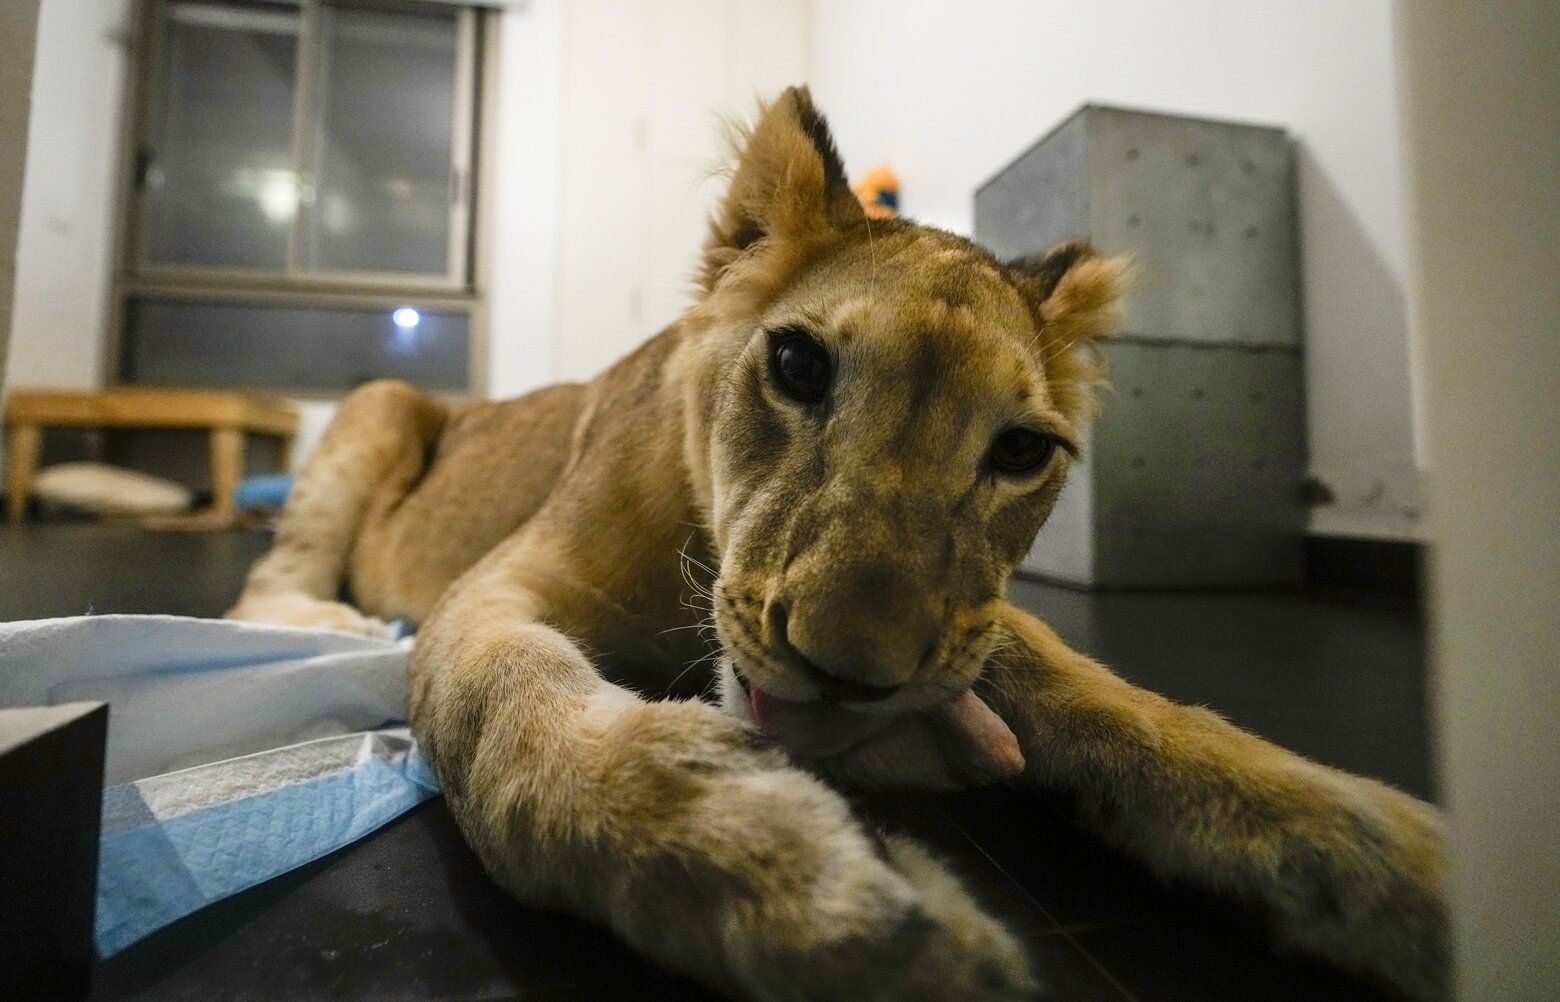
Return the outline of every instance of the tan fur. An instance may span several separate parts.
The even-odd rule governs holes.
[[[701,297],[684,318],[590,383],[454,411],[400,384],[373,384],[350,397],[290,499],[275,549],[257,565],[234,616],[371,631],[398,614],[422,622],[409,673],[411,717],[464,833],[495,878],[523,900],[569,909],[609,925],[646,953],[732,993],[760,999],[1028,998],[1035,986],[1020,948],[936,861],[908,842],[878,843],[815,772],[850,780],[949,787],[1021,770],[1020,782],[1073,791],[1086,821],[1164,875],[1235,895],[1266,912],[1282,940],[1430,999],[1445,990],[1440,835],[1431,809],[1383,785],[1315,765],[1200,711],[1137,690],[1062,644],[1050,630],[1004,601],[1003,584],[1051,509],[1100,375],[1091,345],[1117,322],[1123,266],[1072,244],[1041,258],[1002,263],[961,238],[898,220],[868,221],[850,195],[827,129],[804,89],[777,98],[737,140],[740,155],[701,260]],[[873,709],[885,728],[874,741],[804,771],[750,732],[740,682],[803,705],[840,680],[889,692]],[[829,347],[838,371],[824,411],[784,398],[767,370],[772,330],[801,324]],[[984,465],[992,437],[1013,422],[1041,428],[1067,444],[1040,473],[1006,478]],[[941,739],[991,707],[1017,741],[984,757],[964,758]],[[725,711],[700,702],[646,701],[691,672],[696,689],[718,678]],[[721,670],[712,672],[699,626],[714,625]]]

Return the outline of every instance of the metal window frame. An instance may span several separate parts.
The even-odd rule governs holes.
[[[131,298],[225,301],[243,305],[283,305],[355,308],[409,306],[469,315],[467,393],[454,396],[478,396],[486,391],[487,319],[485,296],[478,288],[479,164],[487,137],[484,119],[494,81],[489,50],[497,34],[492,28],[495,12],[477,7],[403,0],[280,0],[280,4],[297,9],[301,17],[293,108],[293,162],[301,180],[310,175],[311,133],[319,133],[315,79],[324,56],[319,19],[325,5],[456,15],[457,46],[452,114],[449,244],[444,274],[303,268],[300,244],[311,214],[302,201],[288,235],[287,263],[283,270],[156,265],[147,258],[148,200],[140,173],[157,131],[167,0],[139,0],[121,158],[116,269],[110,304],[107,381],[121,384],[126,315]],[[341,396],[314,390],[296,395],[317,399]]]

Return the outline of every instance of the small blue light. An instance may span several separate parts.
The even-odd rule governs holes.
[[[419,324],[421,319],[419,312],[413,308],[408,306],[397,308],[392,315],[392,321],[396,326],[405,330],[415,329]]]

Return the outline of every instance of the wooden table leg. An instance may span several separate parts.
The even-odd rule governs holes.
[[[236,515],[236,490],[244,470],[244,433],[240,428],[218,427],[211,430],[210,443],[211,479],[213,495],[211,515],[215,521],[230,522]]]
[[[11,524],[16,525],[22,523],[37,467],[42,437],[42,427],[36,424],[19,423],[12,426],[9,436],[6,460],[7,480],[7,502],[8,518]]]

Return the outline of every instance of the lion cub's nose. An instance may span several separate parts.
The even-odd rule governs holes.
[[[788,578],[781,595],[771,602],[769,622],[778,644],[789,648],[810,678],[825,694],[849,701],[882,698],[912,678],[936,649],[940,631],[936,614],[923,589],[896,567],[861,563]]]

